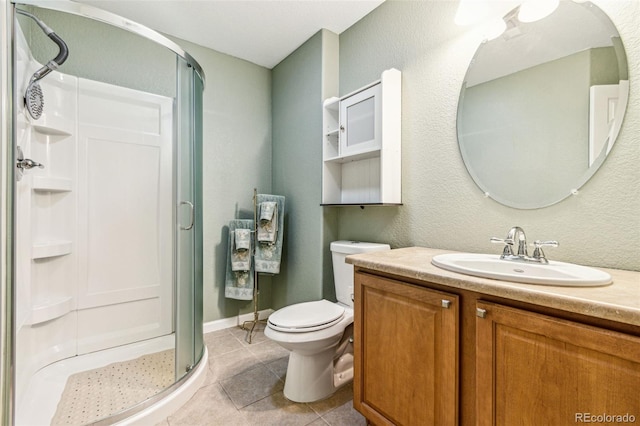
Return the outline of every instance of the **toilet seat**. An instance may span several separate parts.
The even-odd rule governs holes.
[[[280,332],[295,333],[309,332],[321,330],[332,326],[340,321],[344,317],[345,309],[341,306],[323,299],[324,300],[300,303],[283,308],[270,315],[268,321],[269,327]]]

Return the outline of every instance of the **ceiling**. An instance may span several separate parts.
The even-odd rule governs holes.
[[[322,28],[340,34],[382,3],[385,0],[76,0],[102,9],[132,20],[160,32],[186,40],[251,62],[271,69]]]

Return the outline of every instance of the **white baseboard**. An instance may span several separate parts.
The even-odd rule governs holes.
[[[254,313],[246,313],[238,316],[216,320],[209,322],[205,322],[203,325],[203,332],[206,333],[236,326],[242,325],[246,321],[251,321],[254,317]],[[258,311],[258,318],[261,320],[268,318],[269,315],[275,311],[272,309],[267,309]]]

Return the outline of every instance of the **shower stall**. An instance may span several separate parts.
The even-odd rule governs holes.
[[[0,0],[2,72],[2,185],[1,310],[1,424],[110,424],[131,419],[158,420],[191,394],[205,376],[207,356],[202,337],[202,96],[205,75],[196,60],[170,39],[146,27],[91,6],[67,1],[24,0],[12,2]]]

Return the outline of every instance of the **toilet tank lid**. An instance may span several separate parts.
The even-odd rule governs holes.
[[[375,251],[390,250],[390,246],[387,244],[353,241],[341,240],[343,241],[335,241],[330,244],[330,250],[337,253],[350,254],[371,252]]]

